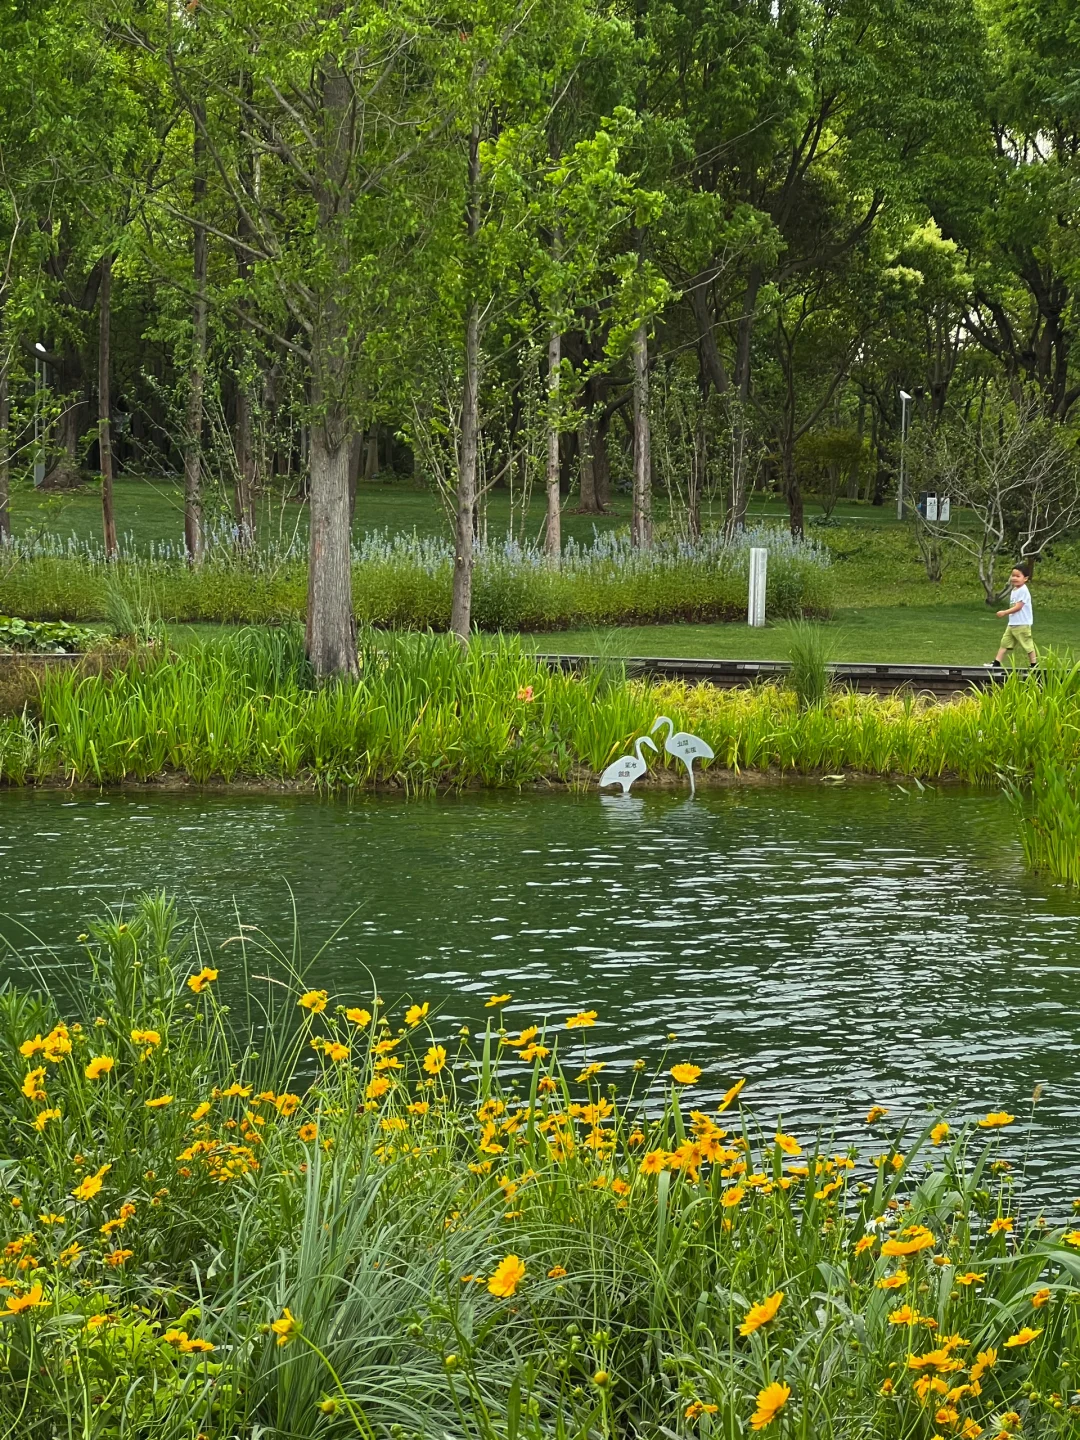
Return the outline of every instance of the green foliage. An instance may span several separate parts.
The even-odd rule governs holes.
[[[1037,763],[1034,772],[1026,783],[1011,782],[1007,787],[1019,822],[1026,862],[1029,866],[1073,887],[1080,887],[1080,766],[1059,763],[1051,754]]]
[[[791,666],[786,680],[798,698],[801,708],[806,709],[822,704],[830,688],[829,662],[832,657],[830,642],[821,626],[799,620],[789,626],[789,657]]]
[[[505,995],[452,1037],[428,1005],[318,989],[319,954],[306,957],[299,933],[286,951],[249,925],[211,955],[202,926],[183,927],[167,898],[153,895],[87,926],[83,983],[69,1000],[10,987],[0,992],[0,1247],[0,1425],[27,1440],[77,1432],[83,1440],[196,1440],[197,1435],[436,1440],[583,1440],[634,1435],[745,1435],[770,1396],[776,1435],[914,1440],[927,1434],[926,1393],[973,1436],[1014,1410],[1042,1440],[1071,1436],[1080,1232],[1068,1227],[1060,1196],[1026,1222],[1016,1176],[1024,1124],[1006,1114],[891,1132],[873,1111],[868,1141],[839,1150],[824,1134],[795,1136],[735,1105],[744,1082],[673,1053],[635,1064],[615,1048],[605,1066],[592,1063],[595,1012],[533,1014]],[[698,1081],[728,1089],[718,1115],[693,1109]]]
[[[43,654],[59,654],[86,651],[100,645],[106,638],[103,631],[61,621],[33,621],[0,614],[0,652]]]

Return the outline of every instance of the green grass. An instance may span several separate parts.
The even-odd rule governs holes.
[[[835,1117],[859,1141],[840,1147],[826,1133],[794,1135],[740,1107],[754,1086],[678,1048],[648,1065],[610,1045],[613,1016],[532,1012],[527,995],[496,997],[455,1034],[426,1003],[318,989],[318,954],[305,963],[300,933],[285,952],[248,924],[212,955],[199,925],[181,928],[168,900],[153,896],[88,926],[81,986],[67,997],[7,989],[0,993],[0,1132],[5,1160],[0,1211],[0,1429],[18,1440],[270,1440],[627,1440],[632,1437],[793,1440],[926,1440],[941,1425],[962,1438],[1015,1432],[1058,1440],[1075,1433],[1075,1368],[1080,1359],[1080,1239],[1062,1195],[1024,1219],[1024,1142],[1032,1114],[884,1120],[885,1110]],[[711,1114],[697,1108],[701,1082],[725,1098]]]

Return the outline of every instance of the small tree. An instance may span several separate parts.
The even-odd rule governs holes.
[[[1001,569],[1001,558],[1036,558],[1050,544],[1080,522],[1080,458],[1070,433],[1041,413],[1035,404],[1027,400],[1017,404],[1008,401],[978,427],[952,420],[915,436],[910,448],[912,477],[920,487],[948,497],[970,514],[970,524],[959,514],[946,524],[930,520],[919,521],[929,538],[950,543],[975,560],[987,605],[997,603],[1007,588]]]

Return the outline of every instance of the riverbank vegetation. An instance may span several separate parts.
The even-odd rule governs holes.
[[[1002,775],[1029,776],[1045,759],[1080,763],[1080,674],[1074,666],[1045,661],[1037,684],[1019,676],[946,704],[837,692],[805,706],[792,690],[770,685],[741,690],[628,680],[618,661],[594,664],[579,674],[550,669],[508,637],[466,649],[444,636],[369,632],[361,637],[359,680],[317,685],[298,630],[284,627],[188,644],[175,652],[165,641],[100,674],[46,672],[19,713],[0,719],[0,781],[17,784],[50,781],[102,784],[181,777],[200,782],[302,783],[332,789],[387,784],[413,791],[474,785],[588,784],[663,712],[713,746],[717,768],[737,771],[856,772],[997,783]],[[652,769],[662,773],[668,757],[656,758]]]
[[[1024,1194],[1020,1097],[988,1097],[986,1113],[900,1120],[878,1106],[841,1122],[866,1138],[849,1147],[752,1117],[753,1078],[708,1072],[677,1047],[650,1066],[630,1054],[598,1062],[593,1041],[608,1028],[587,1000],[573,1014],[534,1015],[513,995],[491,996],[470,1027],[450,1032],[421,996],[388,1002],[362,991],[331,996],[249,925],[216,952],[201,931],[182,932],[170,903],[158,896],[89,926],[81,991],[68,1000],[9,988],[0,993],[0,1118],[6,1161],[0,1176],[0,1417],[8,1433],[39,1440],[76,1428],[86,1440],[219,1440],[253,1435],[474,1440],[625,1440],[632,1435],[921,1438],[1073,1434],[1080,1345],[1080,1238],[1067,1196],[1036,1205]]]

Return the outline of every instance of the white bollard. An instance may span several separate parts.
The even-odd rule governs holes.
[[[765,609],[767,562],[767,550],[763,548],[750,548],[748,614],[748,625],[752,627],[765,627]]]

